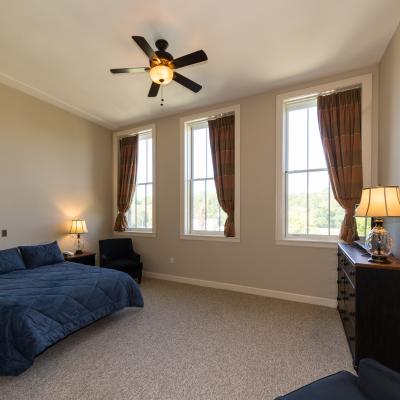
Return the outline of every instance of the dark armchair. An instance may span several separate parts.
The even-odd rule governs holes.
[[[386,367],[374,360],[366,358],[360,361],[358,373],[358,377],[346,371],[342,371],[319,380],[305,386],[293,392],[281,397],[275,400],[400,400],[400,374]]]
[[[119,238],[115,239],[99,240],[100,258],[100,266],[102,267],[114,269],[127,273],[140,283],[142,278],[142,269],[143,265],[140,259],[140,255],[134,252],[132,240],[129,238]]]

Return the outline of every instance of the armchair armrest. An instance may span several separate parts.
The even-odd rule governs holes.
[[[139,254],[134,251],[133,250],[132,259],[133,260],[139,263],[141,258],[140,254]]]
[[[100,258],[100,266],[102,267],[106,265],[107,263],[107,257],[105,255],[101,255]]]
[[[375,400],[398,400],[400,392],[400,374],[386,367],[374,360],[366,358],[360,361],[360,363],[357,382],[361,390],[368,399]]]

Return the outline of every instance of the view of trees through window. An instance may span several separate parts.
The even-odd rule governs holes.
[[[151,131],[139,133],[138,163],[136,187],[131,206],[127,214],[128,223],[130,229],[141,230],[152,230],[153,222],[153,210],[153,152],[152,135]]]
[[[324,154],[318,125],[316,99],[307,100],[286,105],[286,168],[285,172],[286,182],[286,235],[315,236],[338,236],[344,215],[344,211],[337,202],[333,195]],[[360,236],[365,236],[366,220],[357,218],[357,223]]]
[[[190,136],[189,140],[190,146],[188,162],[188,172],[190,196],[190,232],[223,232],[225,223],[227,216],[220,206],[217,197],[214,179],[214,172],[211,155],[209,134],[207,121],[191,124],[189,132]]]

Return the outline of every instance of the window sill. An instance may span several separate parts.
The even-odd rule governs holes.
[[[317,240],[299,239],[281,239],[275,241],[276,245],[291,246],[306,247],[327,248],[337,248],[338,241]]]
[[[193,240],[210,241],[214,241],[230,243],[240,242],[240,238],[238,237],[233,237],[228,238],[223,236],[212,235],[208,235],[188,234],[182,234],[184,235],[180,235],[180,239],[187,240]]]
[[[114,231],[113,234],[116,236],[132,236],[143,237],[156,238],[156,233],[154,232],[138,231],[132,230],[128,230],[123,232],[118,232]]]

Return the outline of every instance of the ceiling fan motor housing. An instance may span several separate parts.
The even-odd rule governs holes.
[[[168,46],[169,45],[167,41],[163,39],[158,39],[155,44],[158,50],[154,52],[155,54],[158,58],[154,57],[148,61],[150,61],[150,67],[153,67],[159,65],[165,65],[170,67],[173,68],[173,66],[171,62],[173,59],[173,57],[169,52],[165,51]]]

